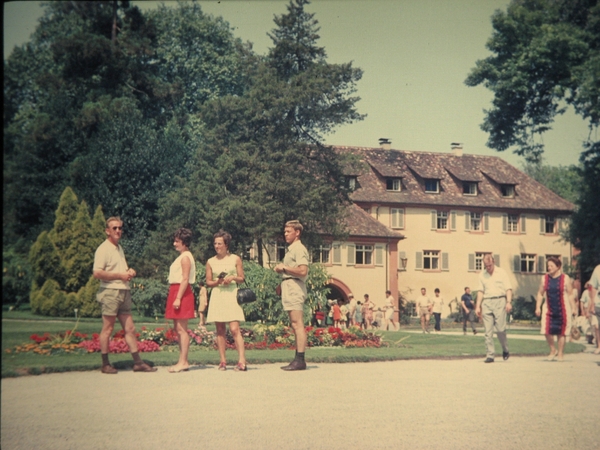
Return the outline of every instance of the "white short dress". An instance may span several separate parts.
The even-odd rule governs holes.
[[[237,284],[233,282],[226,286],[222,285],[213,288],[210,297],[207,317],[206,322],[220,322],[245,321],[244,313],[241,307],[237,302]],[[212,269],[214,280],[221,272],[225,272],[228,276],[237,274],[236,264],[237,256],[230,254],[220,260],[216,256],[209,259],[207,263]]]

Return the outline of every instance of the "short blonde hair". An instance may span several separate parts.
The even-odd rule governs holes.
[[[299,220],[291,220],[287,222],[286,221],[285,227],[290,227],[294,229],[295,231],[299,231],[301,232],[303,231],[303,227]]]
[[[111,227],[110,226],[109,224],[114,221],[120,222],[122,226],[123,224],[123,222],[119,216],[110,216],[106,221],[106,227],[107,229]]]

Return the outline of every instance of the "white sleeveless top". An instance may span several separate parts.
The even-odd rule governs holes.
[[[168,280],[169,284],[177,284],[181,283],[183,275],[182,270],[182,266],[181,262],[183,257],[188,257],[191,263],[191,266],[188,281],[191,284],[195,283],[196,277],[196,271],[195,262],[193,257],[190,251],[183,251],[180,255],[172,264],[170,268]]]

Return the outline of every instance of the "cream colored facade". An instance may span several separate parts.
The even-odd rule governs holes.
[[[545,233],[545,216],[533,213],[518,214],[517,231],[503,229],[506,213],[499,211],[480,211],[482,221],[487,220],[487,231],[483,231],[485,223],[480,224],[480,230],[467,229],[466,223],[471,211],[445,209],[448,213],[448,228],[440,230],[432,228],[432,211],[438,211],[431,208],[408,207],[404,209],[404,222],[402,228],[397,228],[407,237],[398,244],[398,257],[406,259],[406,268],[402,268],[402,260],[398,265],[398,291],[409,301],[415,300],[420,293],[420,287],[426,287],[428,295],[433,295],[434,288],[439,288],[445,301],[443,316],[447,316],[459,306],[460,298],[464,292],[464,287],[468,286],[475,292],[478,288],[478,274],[481,269],[481,257],[486,253],[493,254],[498,265],[506,270],[510,277],[515,295],[524,297],[535,296],[542,275],[545,271],[545,258],[551,255],[561,257],[563,264],[569,264],[572,256],[572,247],[561,239],[558,230],[565,218],[559,218],[552,233]],[[391,226],[390,207],[370,207],[372,216],[387,226]],[[423,258],[426,252],[438,252],[437,268],[424,268],[423,260],[419,265],[417,258]],[[525,262],[530,272],[520,272],[521,267]],[[340,278],[353,277],[351,273],[345,272]],[[365,286],[362,279],[360,287]]]

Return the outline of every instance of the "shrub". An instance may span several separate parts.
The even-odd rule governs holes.
[[[2,292],[3,301],[3,305],[10,304],[14,304],[15,309],[29,300],[29,296],[32,279],[31,267],[27,258],[18,253],[15,249],[11,248],[3,252]]]
[[[155,279],[135,278],[130,284],[132,291],[132,299],[140,315],[148,317],[156,317],[164,315],[169,286],[165,283]]]
[[[535,299],[532,295],[529,299],[521,296],[514,299],[512,303],[512,316],[514,320],[523,320],[534,321],[539,319],[535,315],[535,311],[536,303]]]

